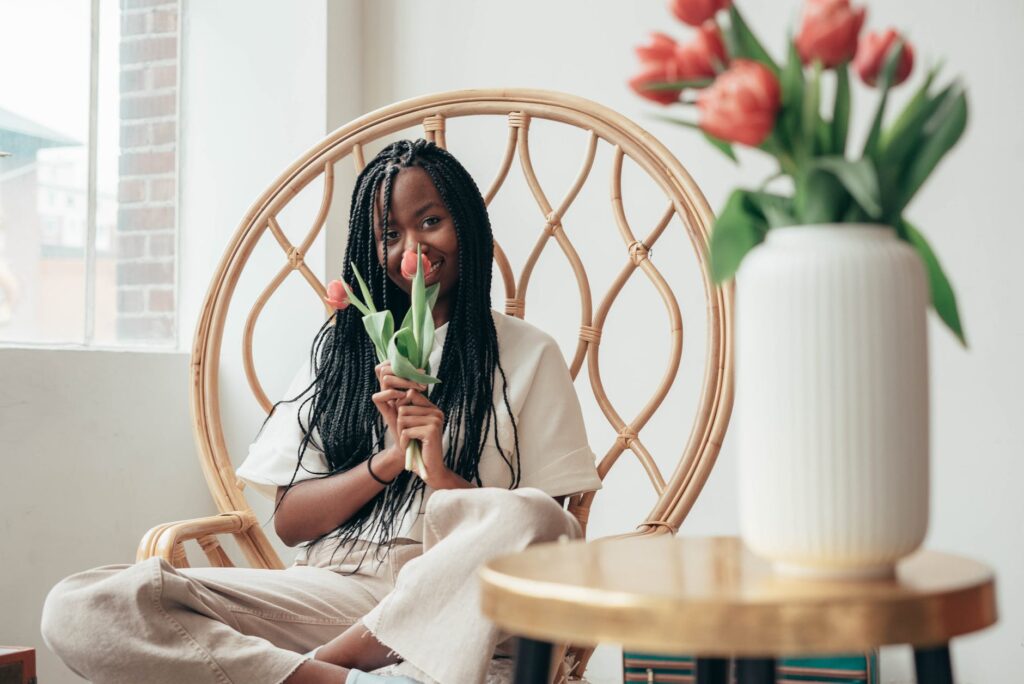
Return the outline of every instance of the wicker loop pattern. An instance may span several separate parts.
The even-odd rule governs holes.
[[[508,123],[511,128],[524,128],[528,126],[529,119],[529,115],[524,112],[518,111],[513,111],[508,114]]]
[[[616,435],[609,444],[592,443],[599,456],[598,473],[604,479],[624,452],[637,460],[647,474],[657,500],[634,535],[666,530],[675,532],[688,513],[714,465],[730,415],[732,403],[732,286],[714,287],[705,257],[712,214],[702,193],[679,162],[657,139],[623,116],[595,102],[562,93],[532,89],[503,88],[460,90],[417,97],[380,108],[339,128],[310,148],[280,175],[252,205],[230,241],[211,280],[196,329],[191,362],[192,413],[202,469],[221,515],[155,526],[142,538],[137,559],[159,555],[184,568],[188,563],[182,543],[195,539],[213,565],[232,565],[216,536],[231,533],[252,568],[283,568],[283,564],[253,513],[235,472],[223,430],[219,371],[222,349],[235,290],[260,240],[274,239],[282,250],[282,266],[273,274],[245,317],[241,343],[242,363],[252,394],[267,413],[273,405],[260,382],[252,356],[256,324],[268,301],[293,272],[302,277],[329,317],[335,311],[323,300],[326,287],[303,260],[324,229],[333,198],[335,166],[342,162],[361,172],[372,146],[392,135],[422,126],[425,138],[444,148],[448,120],[463,117],[507,117],[502,158],[483,195],[488,207],[504,185],[516,161],[544,223],[523,263],[515,271],[496,234],[494,242],[495,281],[503,288],[507,315],[523,318],[531,276],[544,250],[550,246],[575,279],[578,297],[579,323],[579,336],[566,358],[573,380],[585,368],[594,400]],[[700,394],[692,427],[669,458],[675,465],[667,477],[661,472],[641,434],[677,379],[685,330],[677,296],[650,258],[656,241],[671,226],[681,226],[692,247],[705,297],[706,343]],[[669,336],[670,346],[652,395],[633,417],[620,416],[602,381],[601,337],[612,309],[629,278],[645,277],[666,312],[664,322],[651,317],[653,328]],[[590,275],[572,240],[596,237],[591,225],[578,228],[564,218],[591,176],[599,143],[611,148],[612,164],[609,192],[612,238],[621,240],[628,253],[604,292],[593,292]],[[537,177],[531,156],[530,127],[534,118],[585,132],[586,140],[576,178],[562,197],[549,197]],[[627,218],[622,201],[622,170],[627,159],[649,178],[665,196],[665,209],[652,226],[633,226]],[[278,223],[286,208],[314,181],[323,180],[319,209],[303,238],[293,245]],[[568,509],[585,531],[596,492],[587,492],[570,498]],[[582,674],[589,656],[583,651],[574,672]]]
[[[659,520],[645,520],[644,522],[637,526],[636,530],[645,527],[659,527],[664,528],[672,534],[676,534],[678,531],[678,526],[667,521]]]
[[[581,325],[580,328],[580,332],[579,336],[581,340],[595,345],[599,343],[601,338],[601,329],[593,326]]]
[[[439,131],[445,131],[445,120],[443,115],[439,114],[434,114],[424,118],[423,123],[424,131],[429,133]]]
[[[538,211],[533,245],[522,263],[512,264],[500,243],[506,237],[496,230],[494,245],[495,283],[502,287],[507,315],[523,318],[531,278],[545,249],[556,253],[575,280],[578,297],[565,310],[578,312],[579,335],[565,355],[572,379],[585,371],[597,405],[616,437],[606,444],[592,444],[599,457],[598,472],[604,479],[625,452],[642,466],[651,484],[656,501],[634,534],[678,530],[713,467],[731,413],[732,285],[718,288],[711,283],[705,256],[712,213],[699,189],[673,155],[651,135],[617,113],[591,101],[549,90],[505,89],[452,91],[409,99],[374,111],[334,131],[303,154],[253,203],[224,252],[207,293],[194,338],[191,368],[194,425],[204,474],[221,516],[154,527],[140,545],[139,559],[159,554],[187,564],[182,542],[194,538],[212,564],[231,564],[216,536],[230,533],[252,567],[279,568],[284,566],[248,504],[225,441],[219,386],[220,357],[238,349],[222,350],[236,286],[245,270],[256,261],[249,258],[261,240],[274,240],[282,250],[282,262],[245,316],[242,338],[242,363],[252,394],[267,413],[272,407],[252,361],[256,324],[268,302],[292,273],[302,278],[320,303],[326,294],[324,284],[303,260],[324,229],[333,198],[335,166],[341,162],[361,172],[375,143],[421,125],[427,139],[444,148],[448,120],[464,117],[507,117],[501,160],[489,184],[479,183],[488,207],[512,172],[521,172]],[[644,430],[677,379],[685,334],[677,295],[650,258],[655,244],[669,227],[684,230],[698,267],[705,298],[706,341],[700,394],[692,427],[669,451],[673,470],[663,475],[644,439]],[[652,372],[653,392],[635,415],[622,417],[602,381],[602,338],[611,312],[630,277],[646,278],[650,293],[664,305],[665,319],[653,317],[644,334],[667,334],[670,342],[666,357],[646,363],[663,368]],[[627,249],[627,257],[610,275],[608,288],[595,293],[586,264],[572,241],[599,237],[592,226],[575,226],[567,213],[592,175],[599,143],[613,155],[610,177],[594,181],[609,184],[610,237]],[[529,135],[533,118],[585,132],[577,176],[561,197],[548,195],[534,169]],[[634,226],[623,211],[622,170],[627,159],[651,180],[665,196],[664,210],[652,225]],[[315,181],[323,180],[319,209],[301,240],[293,245],[278,222],[287,207]],[[586,531],[596,493],[588,492],[570,498],[568,509]],[[666,452],[660,443],[652,452]],[[327,317],[334,311],[324,302]]]
[[[643,260],[649,258],[653,250],[649,248],[640,241],[633,241],[628,246],[628,250],[631,260],[635,266],[639,266]]]
[[[446,140],[445,117],[439,113],[425,117],[422,123],[426,139],[436,144],[442,148],[446,148]]]
[[[637,438],[637,432],[628,426],[624,426],[617,432],[617,439],[625,449],[631,448],[632,444]]]
[[[547,214],[544,229],[548,234],[553,235],[561,226],[560,218],[556,212],[552,211]]]
[[[525,315],[525,301],[521,299],[511,298],[506,298],[505,311],[506,315],[513,316],[522,319]]]

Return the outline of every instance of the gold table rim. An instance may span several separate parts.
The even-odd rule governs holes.
[[[674,537],[666,535],[656,538],[611,539],[594,542],[577,541],[534,545],[518,554],[509,554],[487,561],[479,572],[483,613],[504,630],[517,635],[556,642],[581,644],[618,643],[627,649],[672,654],[715,656],[756,656],[807,655],[862,652],[891,644],[931,646],[947,643],[952,638],[988,627],[997,621],[994,572],[989,566],[964,556],[929,550],[919,550],[900,563],[898,572],[922,572],[943,563],[959,564],[963,581],[922,589],[893,587],[892,581],[844,582],[782,579],[786,587],[807,586],[811,595],[801,601],[727,600],[720,597],[693,598],[578,586],[566,581],[519,577],[502,570],[514,558],[517,562],[569,553],[595,553],[598,544],[613,552],[639,544],[672,544],[684,549],[700,544],[730,547],[750,564],[762,563],[745,550],[737,537]],[[879,589],[879,596],[840,597],[820,595],[838,586]]]

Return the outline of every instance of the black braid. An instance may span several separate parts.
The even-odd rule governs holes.
[[[520,485],[519,433],[508,400],[506,375],[500,363],[497,336],[491,313],[491,279],[493,259],[493,235],[483,196],[470,174],[450,153],[423,138],[393,142],[381,151],[359,174],[352,197],[348,238],[342,277],[349,284],[355,284],[353,260],[366,279],[375,304],[391,310],[396,323],[402,321],[410,305],[408,295],[392,282],[378,260],[373,228],[373,202],[379,190],[383,190],[382,241],[386,240],[393,176],[401,169],[418,165],[429,174],[454,222],[458,241],[458,278],[440,366],[433,371],[443,381],[431,389],[430,400],[444,412],[449,444],[443,461],[461,477],[480,486],[479,461],[493,422],[494,369],[500,372],[505,409],[513,425],[514,464],[495,435],[494,442],[510,470],[512,490]],[[350,306],[327,319],[314,338],[309,360],[315,379],[299,396],[316,386],[314,393],[300,404],[299,421],[304,437],[299,446],[295,471],[284,495],[292,488],[300,467],[321,479],[359,466],[384,447],[385,423],[371,400],[379,386],[373,370],[378,361],[357,309]],[[399,522],[426,484],[409,471],[403,471],[397,479],[336,529],[304,544],[306,548],[330,537],[339,540],[334,552],[360,538],[388,547]],[[314,473],[303,466],[302,459],[315,431],[323,443],[313,445],[325,454],[329,473]],[[307,404],[311,404],[308,426],[301,419]]]

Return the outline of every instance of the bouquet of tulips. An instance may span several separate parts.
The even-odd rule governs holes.
[[[756,189],[735,189],[715,222],[710,244],[710,264],[716,283],[731,279],[745,254],[763,240],[768,229],[781,226],[826,223],[872,223],[889,225],[918,252],[927,270],[934,309],[963,343],[964,339],[954,293],[932,249],[918,230],[904,217],[904,209],[942,158],[956,143],[966,127],[967,104],[963,86],[957,81],[932,89],[939,69],[932,67],[896,118],[885,122],[890,89],[907,80],[914,66],[913,47],[894,29],[860,35],[866,9],[851,6],[850,0],[807,0],[798,34],[787,41],[787,55],[780,64],[768,53],[731,0],[670,0],[670,9],[679,20],[698,29],[692,40],[681,45],[665,33],[653,33],[649,42],[636,48],[643,70],[628,83],[637,94],[660,104],[696,108],[696,121],[665,116],[659,117],[701,131],[708,141],[736,162],[734,144],[755,148],[775,159],[778,171]],[[850,154],[847,134],[851,109],[850,66],[867,86],[879,89],[878,101],[862,149]],[[831,78],[834,94],[831,102],[821,102],[824,79]],[[783,188],[772,187],[781,179]]]
[[[325,301],[334,308],[343,309],[351,303],[362,313],[364,326],[374,346],[379,362],[390,361],[393,373],[401,378],[428,385],[441,383],[439,379],[430,375],[429,357],[433,348],[435,328],[432,311],[438,295],[439,283],[425,288],[425,273],[430,267],[429,261],[417,245],[416,253],[409,251],[403,256],[402,274],[410,273],[415,259],[415,273],[412,277],[411,303],[400,328],[395,330],[391,310],[377,311],[368,288],[357,267],[352,265],[363,299],[358,298],[343,280],[335,280],[328,284]],[[406,469],[415,472],[422,478],[425,474],[420,440],[412,439],[406,449]]]

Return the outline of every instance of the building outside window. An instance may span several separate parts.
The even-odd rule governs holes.
[[[0,0],[0,26],[17,26],[0,45],[0,185],[0,344],[21,346],[56,345],[79,347],[173,347],[176,343],[179,44],[180,0]]]

